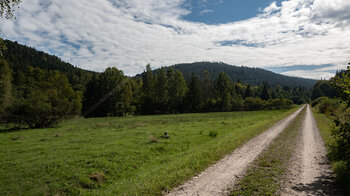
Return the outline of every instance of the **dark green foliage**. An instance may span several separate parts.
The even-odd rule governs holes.
[[[271,95],[268,88],[269,88],[268,85],[268,83],[267,82],[263,82],[262,89],[261,97],[263,100],[267,100],[271,98]]]
[[[230,78],[236,82],[239,81],[243,84],[249,84],[252,86],[260,86],[263,82],[268,81],[271,87],[275,87],[279,85],[285,87],[283,86],[296,87],[303,86],[309,89],[317,82],[316,80],[285,76],[268,71],[263,69],[257,68],[252,68],[240,66],[235,66],[217,62],[195,62],[197,63],[179,64],[171,66],[173,69],[178,70],[182,73],[187,81],[191,78],[192,72],[201,77],[202,77],[204,71],[208,70],[212,78],[210,79],[215,80],[218,76],[220,72],[226,73]]]
[[[339,96],[350,105],[350,65],[349,67],[348,65],[347,70],[342,71],[336,75],[336,76],[331,79],[331,84],[337,91]]]
[[[322,99],[318,105],[318,109],[320,113],[328,114],[330,115],[334,115],[338,112],[337,111],[341,105],[340,101],[336,99],[331,99],[327,97],[323,99]]]
[[[11,70],[9,67],[6,61],[2,59],[0,59],[0,119],[2,119],[6,108],[10,106],[12,101],[12,82],[11,84],[12,78]]]
[[[266,109],[284,109],[291,108],[291,107],[293,103],[294,102],[288,99],[280,98],[277,99],[271,99],[267,101],[266,105]]]
[[[5,18],[7,19],[11,19],[13,17],[13,13],[17,7],[18,5],[21,1],[22,0],[4,0],[0,1],[0,18],[2,18],[5,14]]]
[[[329,99],[326,97],[320,97],[316,99],[311,102],[311,106],[314,107],[322,102],[326,99]]]
[[[247,110],[259,110],[264,109],[265,105],[264,99],[263,101],[261,98],[251,97],[249,97],[244,100],[244,108]]]
[[[143,80],[142,89],[142,110],[143,114],[153,114],[154,112],[154,108],[155,102],[154,104],[155,90],[155,77],[154,79],[153,73],[149,64],[146,67],[146,71],[142,73],[142,82]]]
[[[181,72],[177,71],[172,70],[174,69],[169,69],[167,74],[168,76],[168,86],[169,100],[169,104],[173,113],[178,112],[180,112],[184,109],[180,106],[184,104],[185,97],[188,89],[187,86],[186,82],[183,77]]]
[[[318,108],[319,112],[327,114],[328,118],[333,119],[334,124],[329,132],[331,136],[327,143],[329,148],[328,149],[329,151],[328,156],[332,162],[334,171],[335,171],[338,183],[344,191],[344,195],[350,195],[350,179],[349,175],[350,169],[350,106],[349,108],[350,94],[349,92],[350,88],[350,70],[349,66],[347,71],[342,71],[338,73],[330,80],[330,84],[337,90],[338,95],[340,99],[332,99],[328,97],[320,97],[316,99],[312,102],[312,106]]]
[[[132,100],[132,95],[131,86],[127,79],[124,75],[123,72],[114,67],[112,68],[108,68],[102,73],[91,80],[87,87],[86,91],[84,95],[83,110],[83,115],[87,117],[115,116],[122,116],[126,114]]]
[[[159,69],[157,74],[156,77],[155,87],[156,85],[155,92],[155,98],[154,96],[155,102],[155,107],[156,113],[164,113],[168,111],[169,109],[167,106],[169,98],[168,93],[168,79],[164,68],[160,68],[162,69]]]
[[[41,51],[37,51],[36,49],[21,45],[16,42],[5,40],[5,42],[7,49],[4,53],[4,58],[8,63],[11,69],[16,71],[13,73],[13,77],[15,84],[19,76],[18,75],[19,71],[25,70],[27,66],[38,67],[47,71],[51,70],[55,70],[59,71],[67,76],[74,89],[74,90],[78,90],[83,91],[85,86],[89,81],[93,73],[94,72],[84,70],[76,67],[70,64],[63,61],[57,57],[46,53]]]
[[[333,98],[337,96],[337,93],[335,88],[331,86],[330,82],[329,81],[321,80],[323,81],[319,81],[313,86],[311,94],[311,97],[313,100],[318,98],[321,97],[325,96],[326,97]]]
[[[221,72],[218,77],[215,83],[215,89],[217,96],[218,104],[217,102],[220,111],[231,111],[232,106],[231,103],[231,81],[230,79],[225,73]]]
[[[254,92],[249,84],[248,85],[244,94],[244,96],[245,98],[250,97],[254,97]]]
[[[39,68],[28,67],[25,71],[20,74],[22,76],[18,82],[15,91],[16,98],[14,102],[7,110],[6,121],[10,122],[23,124],[33,128],[38,128],[51,127],[57,124],[61,119],[80,114],[81,106],[81,95],[73,90],[66,76],[58,71],[45,71]]]
[[[196,112],[200,111],[200,107],[202,99],[201,94],[200,81],[198,76],[193,73],[192,74],[190,81],[189,79],[188,89],[187,100],[188,110],[191,112]]]
[[[271,109],[289,107],[290,103],[279,98],[289,99],[298,104],[309,102],[310,91],[300,86],[296,87],[284,87],[283,89],[279,86],[272,88],[265,83],[260,86],[247,85],[240,82],[245,80],[241,76],[245,76],[249,79],[252,75],[260,73],[268,73],[261,70],[241,67],[234,67],[220,63],[210,63],[188,64],[186,70],[192,69],[194,73],[188,78],[187,82],[180,71],[172,68],[161,68],[154,72],[148,64],[141,78],[128,78],[119,70],[115,68],[108,68],[104,73],[95,73],[82,70],[62,61],[56,57],[7,40],[8,49],[4,57],[9,64],[9,70],[4,67],[1,76],[5,82],[0,88],[2,105],[1,112],[14,102],[23,109],[36,111],[39,117],[49,112],[53,117],[55,113],[80,114],[81,104],[83,109],[82,114],[87,117],[120,116],[139,114],[154,114],[196,112],[206,112],[252,110]],[[44,85],[38,85],[38,81],[44,81],[49,79],[41,73],[54,73],[51,71],[57,71],[66,75],[69,79],[68,84],[73,90],[75,98],[69,98],[68,102],[75,100],[73,104],[63,104],[69,108],[65,108],[61,111],[45,106],[46,102],[55,103],[48,100],[47,95],[38,93],[49,88]],[[31,75],[26,69],[32,65],[32,69],[37,73]],[[12,106],[12,111],[18,116],[20,110]],[[232,69],[236,70],[235,74],[240,76],[230,79],[232,75]],[[36,105],[44,111],[36,110],[31,107]],[[260,84],[260,78],[253,84]],[[209,71],[202,70],[203,67],[207,67]],[[57,100],[66,98],[58,96]],[[61,94],[72,94],[67,91]],[[274,84],[273,80],[265,80],[270,82]],[[200,70],[200,74],[195,74]],[[275,77],[270,75],[270,79]],[[36,95],[39,99],[35,100]]]

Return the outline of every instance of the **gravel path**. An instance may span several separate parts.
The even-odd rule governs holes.
[[[331,168],[326,156],[326,149],[309,106],[307,106],[306,117],[303,123],[303,129],[300,135],[300,139],[294,154],[288,171],[285,179],[282,185],[283,187],[280,195],[339,195],[335,192],[334,177]]]
[[[286,127],[300,112],[305,106],[285,118],[269,129],[263,133],[249,141],[239,148],[232,153],[208,168],[197,176],[192,179],[183,185],[175,189],[169,193],[170,196],[179,195],[228,195],[234,184],[238,182],[239,178],[242,177],[248,167],[258,156]]]

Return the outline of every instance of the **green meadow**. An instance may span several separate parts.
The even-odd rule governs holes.
[[[62,122],[58,127],[47,129],[37,129],[9,130],[4,127],[0,130],[0,195],[123,195],[161,195],[189,179],[233,150],[245,142],[268,128],[298,108],[298,106],[288,110],[281,110],[193,114],[165,115],[141,116],[113,118],[94,118],[86,119],[80,118]],[[164,132],[168,132],[169,138],[164,138]]]

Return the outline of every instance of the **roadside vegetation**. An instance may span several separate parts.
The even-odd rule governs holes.
[[[59,124],[57,128],[1,131],[0,136],[0,143],[2,147],[0,151],[0,195],[12,195],[16,194],[27,195],[72,195],[83,194],[106,195],[160,195],[181,184],[226,155],[246,141],[259,134],[298,108],[284,110],[191,114],[140,116],[135,117],[75,119]],[[164,132],[168,133],[169,138],[164,136]]]
[[[297,143],[298,135],[300,133],[305,115],[306,107],[298,115],[287,127],[271,144],[266,150],[264,150],[257,160],[254,161],[252,165],[248,168],[247,172],[240,182],[236,185],[230,195],[241,195],[239,196],[248,195],[246,196],[255,195],[276,195],[276,194],[280,187],[280,182],[290,163],[290,159]]]
[[[332,163],[334,171],[336,175],[338,184],[341,186],[346,195],[350,194],[350,176],[349,178],[350,170],[350,123],[350,66],[348,69],[340,72],[330,80],[330,84],[337,90],[338,98],[320,97],[316,99],[311,103],[314,108],[315,117],[319,128],[328,148],[328,156]]]

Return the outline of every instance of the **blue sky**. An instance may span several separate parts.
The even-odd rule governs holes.
[[[264,0],[123,0],[95,0],[83,1],[61,0],[32,0],[22,2],[14,20],[0,19],[1,37],[21,43],[58,56],[63,60],[85,69],[101,71],[110,66],[115,66],[126,74],[131,76],[143,72],[146,64],[150,63],[153,69],[178,63],[187,63],[199,61],[210,61],[223,62],[234,65],[263,68],[287,75],[319,79],[332,77],[337,70],[346,68],[347,64],[350,60],[350,0],[280,0],[276,1]]]
[[[259,14],[261,14],[261,10],[270,5],[274,1],[270,0],[207,0],[205,1],[201,0],[191,0],[186,2],[184,6],[188,6],[192,12],[190,14],[183,17],[183,19],[195,22],[202,22],[208,24],[223,24],[237,21],[244,20],[255,17]],[[276,1],[276,5],[280,5],[281,0]]]

